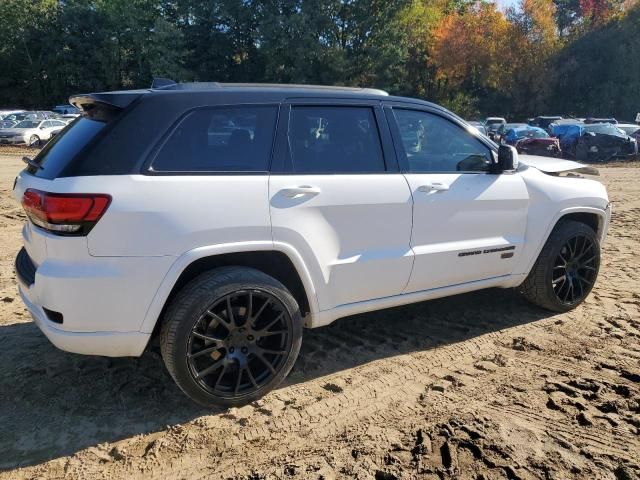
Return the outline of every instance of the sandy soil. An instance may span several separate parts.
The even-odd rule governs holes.
[[[594,478],[631,479],[640,476],[640,234],[640,167],[632,165],[601,169],[614,203],[614,214],[597,288],[584,305],[568,314],[552,315],[526,304],[514,291],[490,290],[341,320],[326,328],[306,332],[302,353],[286,384],[260,401],[238,409],[206,411],[191,404],[169,380],[156,347],[138,359],[111,359],[79,356],[55,350],[31,322],[14,286],[13,259],[20,245],[21,210],[10,196],[13,178],[21,167],[19,157],[0,156],[0,479],[45,478],[244,478],[357,479],[462,478]]]

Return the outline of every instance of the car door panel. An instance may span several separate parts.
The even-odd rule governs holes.
[[[444,287],[511,274],[524,240],[529,196],[523,180],[517,172],[494,174],[486,172],[493,158],[489,146],[453,118],[447,118],[442,112],[393,104],[385,109],[399,156],[400,167],[404,172],[414,200],[411,246],[415,259],[411,277],[404,292],[408,293]]]
[[[406,173],[414,200],[414,220],[411,244],[415,257],[413,273],[405,293],[436,288],[511,274],[524,240],[528,195],[523,180],[516,174],[493,175],[481,173],[416,174]],[[446,190],[422,191],[421,187],[426,184],[437,184],[448,186]]]
[[[320,308],[326,309],[345,304],[401,293],[408,280],[413,261],[409,244],[411,229],[411,195],[403,176],[381,174],[359,179],[349,175],[286,176],[272,175],[270,179],[270,206],[274,241],[288,243],[300,251],[309,267],[315,280]],[[310,185],[321,193],[294,198],[288,195],[292,186]]]
[[[346,173],[337,168],[332,173],[296,172],[291,170],[306,168],[289,160],[282,161],[286,171],[271,171],[269,193],[273,240],[291,245],[302,255],[313,278],[320,309],[327,310],[338,306],[402,293],[408,281],[413,263],[410,241],[412,218],[412,195],[403,175],[396,171]],[[288,155],[287,151],[298,147],[291,146],[287,120],[280,119],[279,143],[284,148],[276,148],[276,155]],[[314,136],[332,135],[330,122],[326,127],[328,134],[318,132],[324,128],[321,120]],[[298,136],[306,134],[306,127],[296,134],[291,128],[292,140],[301,143]],[[322,165],[324,153],[313,156],[314,164]],[[329,106],[332,102],[319,102],[318,107]],[[385,159],[389,165],[388,154],[385,149]],[[385,123],[375,128],[387,128]]]

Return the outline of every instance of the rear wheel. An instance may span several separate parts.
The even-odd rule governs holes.
[[[559,223],[552,232],[529,275],[520,288],[525,297],[531,302],[543,308],[557,312],[564,312],[574,308],[584,301],[592,289],[598,274],[600,262],[600,246],[596,233],[588,226],[579,222],[568,220]]]
[[[206,407],[216,405],[233,406],[247,403],[264,395],[279,384],[290,371],[299,353],[302,337],[302,322],[298,306],[294,298],[280,282],[257,270],[241,267],[224,267],[200,275],[180,291],[167,310],[161,334],[162,355],[168,370],[178,385],[191,399]]]

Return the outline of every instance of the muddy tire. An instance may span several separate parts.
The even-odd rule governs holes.
[[[556,312],[565,312],[574,308],[584,301],[591,291],[598,275],[600,260],[600,245],[596,234],[590,227],[583,223],[570,220],[565,220],[558,223],[549,237],[532,269],[526,279],[520,287],[521,292],[528,301],[545,309]]]
[[[260,398],[278,385],[289,373],[300,351],[302,336],[302,321],[298,305],[287,289],[277,280],[257,270],[243,267],[224,267],[203,273],[185,286],[172,301],[165,314],[160,339],[162,357],[170,374],[181,389],[193,400],[203,406],[238,406]]]

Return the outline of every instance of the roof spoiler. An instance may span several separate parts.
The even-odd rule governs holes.
[[[165,87],[172,86],[178,84],[174,80],[167,78],[162,77],[158,77],[153,79],[150,89],[160,89]]]
[[[145,91],[128,91],[123,92],[114,92],[98,93],[74,95],[69,98],[69,103],[80,110],[85,117],[100,121],[108,121],[142,95]]]

